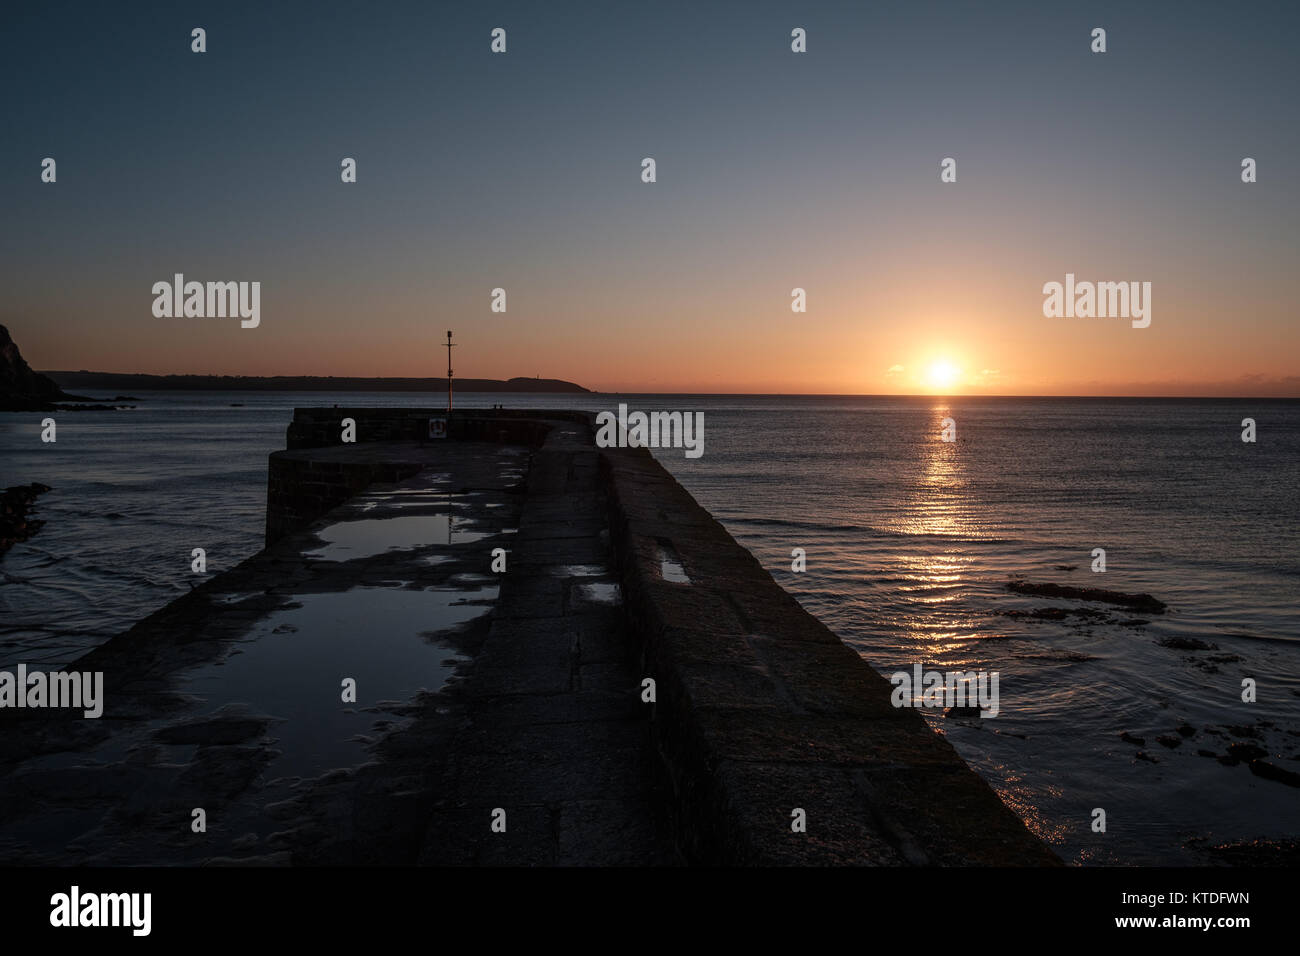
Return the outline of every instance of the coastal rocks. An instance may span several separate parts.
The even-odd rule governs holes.
[[[1287,770],[1265,760],[1257,758],[1250,761],[1249,766],[1252,773],[1262,778],[1272,780],[1296,788],[1300,788],[1300,774]]]
[[[1017,593],[1044,597],[1073,599],[1107,603],[1150,614],[1162,614],[1168,606],[1147,593],[1131,594],[1097,588],[1076,587],[1051,583],[1035,583],[1014,579],[1006,584],[1007,589]]]
[[[10,487],[0,494],[0,558],[12,546],[33,536],[45,523],[41,520],[28,517],[28,513],[36,498],[41,494],[50,490],[50,486],[34,482],[30,484]]]
[[[1294,867],[1300,864],[1300,840],[1290,839],[1273,840],[1269,839],[1259,839],[1251,841],[1227,843],[1206,847],[1203,851],[1221,865],[1249,867],[1256,866],[1283,867]]]
[[[1171,649],[1200,651],[1219,650],[1217,645],[1192,638],[1170,636],[1161,638],[1157,641],[1159,645]]]
[[[1240,663],[1243,659],[1238,655],[1227,653],[1219,653],[1183,657],[1184,662],[1208,673],[1218,673],[1220,664]],[[1219,645],[1194,638],[1176,636],[1167,636],[1156,640],[1157,644],[1170,649],[1200,652],[1219,651]]]
[[[1219,757],[1220,762],[1230,766],[1243,762],[1249,762],[1267,756],[1267,751],[1255,744],[1247,742],[1235,742],[1228,745],[1226,757]]]
[[[1265,735],[1278,729],[1272,721],[1262,720],[1253,725],[1229,725],[1222,728],[1208,726],[1199,731],[1187,722],[1180,723],[1175,733],[1158,735],[1155,740],[1169,750],[1176,750],[1183,742],[1201,733],[1222,739],[1237,738],[1227,742],[1223,752],[1201,747],[1194,750],[1197,756],[1214,760],[1225,767],[1235,767],[1245,764],[1254,776],[1300,789],[1300,774],[1276,764],[1278,740],[1267,740]],[[1145,747],[1146,739],[1124,730],[1118,735],[1123,742],[1135,747]],[[1157,763],[1156,759],[1141,749],[1134,753],[1135,760]],[[1300,754],[1295,754],[1290,760],[1300,760]]]

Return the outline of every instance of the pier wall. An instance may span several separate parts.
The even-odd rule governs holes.
[[[619,566],[629,630],[640,641],[641,672],[655,679],[654,738],[670,795],[680,853],[690,863],[733,865],[1056,865],[1060,862],[915,710],[892,707],[890,684],[777,584],[769,572],[687,493],[645,449],[604,450],[601,465],[608,488],[612,550]],[[791,830],[796,809],[806,812],[806,834]]]
[[[427,465],[427,457],[415,453],[417,448],[445,440],[428,438],[428,419],[447,416],[445,408],[314,407],[297,409],[286,433],[286,450],[269,455],[265,540],[268,546],[288,533],[303,528],[374,482],[397,482],[412,477]],[[526,413],[497,409],[453,410],[448,423],[448,439],[464,441],[489,441],[540,447],[555,420],[589,421],[585,414],[569,412]],[[377,456],[358,450],[359,446],[377,442],[407,444],[409,449]],[[342,422],[349,417],[355,422],[355,442],[344,444]]]
[[[356,442],[428,441],[428,421],[433,418],[448,418],[446,408],[311,407],[297,409],[286,433],[286,448],[290,450],[341,445],[342,420],[350,417],[356,424]],[[554,420],[589,421],[585,413],[562,411],[543,411],[533,412],[504,409],[475,409],[454,409],[448,422],[448,437],[453,440],[495,441],[540,447]]]

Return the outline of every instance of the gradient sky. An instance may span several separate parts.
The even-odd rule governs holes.
[[[1251,3],[441,3],[38,3],[6,9],[0,43],[0,316],[34,368],[158,373],[436,376],[446,365],[438,341],[455,329],[458,377],[562,377],[598,390],[877,393],[933,391],[925,370],[945,359],[959,371],[955,391],[1000,394],[1300,394],[1300,333],[1293,285],[1300,259],[1298,3]],[[180,271],[193,280],[260,280],[262,326],[244,330],[235,319],[155,319],[151,285]],[[1070,272],[1082,279],[1152,282],[1152,326],[1139,331],[1122,319],[1044,318],[1042,286]],[[358,183],[339,182],[342,157],[358,159]],[[509,52],[490,54],[489,31],[507,29]],[[790,53],[792,27],[808,30],[808,54]],[[1089,32],[1106,27],[1109,53],[1092,55]],[[939,182],[939,161],[957,158],[958,183]],[[1244,156],[1259,161],[1259,183],[1240,183]],[[790,313],[792,287],[807,289],[808,314]],[[490,289],[507,289],[509,312],[490,312]],[[208,53],[190,53],[192,27],[207,29]],[[58,160],[58,183],[39,181],[44,156]],[[644,156],[657,159],[658,183],[639,181]]]

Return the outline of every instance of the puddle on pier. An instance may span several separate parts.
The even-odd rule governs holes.
[[[266,769],[265,780],[291,776],[315,777],[331,769],[356,766],[367,759],[364,746],[380,714],[373,709],[383,702],[407,702],[420,690],[437,691],[444,686],[460,658],[446,644],[426,638],[428,634],[453,628],[487,612],[498,588],[412,590],[404,588],[358,587],[344,592],[295,595],[298,606],[274,612],[258,623],[223,662],[199,668],[185,680],[181,689],[202,699],[204,713],[237,704],[279,719],[269,729],[279,754]],[[342,702],[342,679],[355,679],[357,704]]]
[[[658,549],[658,559],[660,563],[661,576],[665,581],[673,583],[692,584],[691,580],[685,571],[678,554],[671,546],[661,543]]]
[[[611,605],[617,605],[622,603],[621,589],[619,584],[614,582],[595,582],[575,585],[574,591],[577,598],[593,603]]]
[[[606,575],[608,571],[600,565],[592,565],[577,564],[573,565],[560,565],[553,568],[549,573],[559,577],[597,577]]]
[[[326,543],[325,547],[305,552],[304,556],[320,560],[343,561],[380,555],[392,550],[402,550],[431,545],[446,545],[471,543],[489,536],[489,534],[461,530],[455,517],[445,515],[418,515],[344,521],[334,523],[318,531],[317,536]]]
[[[252,598],[260,596],[266,592],[228,592],[219,594],[210,594],[209,599],[214,603],[226,605],[239,603]]]

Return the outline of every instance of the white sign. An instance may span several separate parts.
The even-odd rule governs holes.
[[[445,439],[447,436],[447,419],[444,417],[437,417],[428,419],[428,437],[431,439]]]

